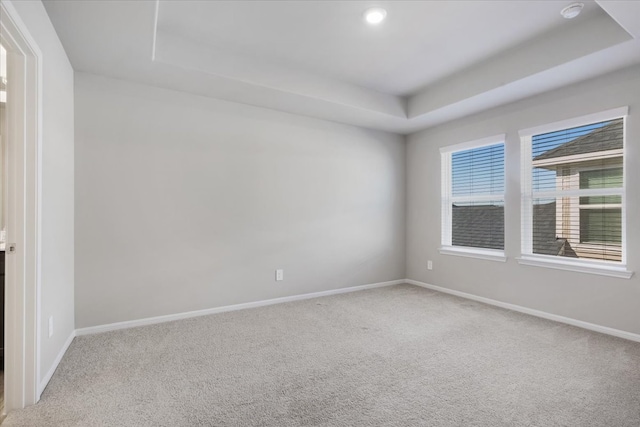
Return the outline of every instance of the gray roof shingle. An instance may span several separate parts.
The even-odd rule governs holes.
[[[487,205],[465,206],[454,205],[452,221],[452,244],[456,246],[475,247],[493,249],[504,249],[504,206]],[[556,234],[556,202],[534,205],[533,222],[533,254],[560,255],[568,257],[577,257],[566,239],[558,238]]]
[[[454,204],[452,214],[452,244],[455,246],[462,246],[492,249],[504,249],[504,210],[503,206],[486,205],[466,206],[459,206]]]
[[[591,153],[602,151],[614,150],[623,148],[623,119],[617,119],[607,125],[593,131],[535,157],[534,161]]]

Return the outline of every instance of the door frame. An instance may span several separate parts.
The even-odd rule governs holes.
[[[6,224],[5,327],[5,413],[36,403],[40,397],[38,388],[40,349],[40,262],[41,210],[42,62],[42,54],[26,26],[10,1],[4,0],[0,3],[0,39],[7,52],[7,119],[5,192],[6,196],[5,211]]]

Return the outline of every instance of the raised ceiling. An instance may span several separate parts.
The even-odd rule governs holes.
[[[567,21],[558,14],[568,1],[318,1],[62,1],[45,1],[45,6],[76,70],[136,81],[207,96],[404,134],[640,62],[640,2],[606,1],[586,1],[582,15]],[[375,6],[387,9],[387,20],[379,26],[367,25],[362,19],[363,10]]]
[[[561,25],[569,24],[558,14],[558,5],[552,2],[456,1],[425,2],[417,1],[375,3],[389,10],[388,18],[383,24],[375,26],[364,24],[362,15],[368,4],[356,1],[346,2],[200,2],[160,2],[157,30],[178,35],[205,44],[213,49],[221,49],[293,69],[315,73],[392,95],[408,96],[430,84],[487,57],[492,56]],[[603,12],[591,2],[584,12],[584,19]]]

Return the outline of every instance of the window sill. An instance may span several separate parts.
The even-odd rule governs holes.
[[[606,276],[620,278],[629,279],[633,276],[634,272],[626,270],[626,266],[620,265],[602,265],[590,262],[586,262],[550,259],[543,256],[533,256],[527,255],[516,259],[519,264],[539,267],[543,267],[555,269]]]
[[[468,248],[464,247],[457,247],[448,246],[439,248],[440,254],[458,256],[502,262],[506,262],[507,258],[504,253],[504,251],[485,249]]]

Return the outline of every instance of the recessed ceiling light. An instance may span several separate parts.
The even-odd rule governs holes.
[[[374,25],[381,23],[386,17],[387,13],[385,9],[379,8],[369,8],[364,13],[364,18],[367,23]]]
[[[566,7],[561,10],[561,15],[566,19],[570,19],[574,18],[580,14],[585,4],[581,3],[573,3]]]

